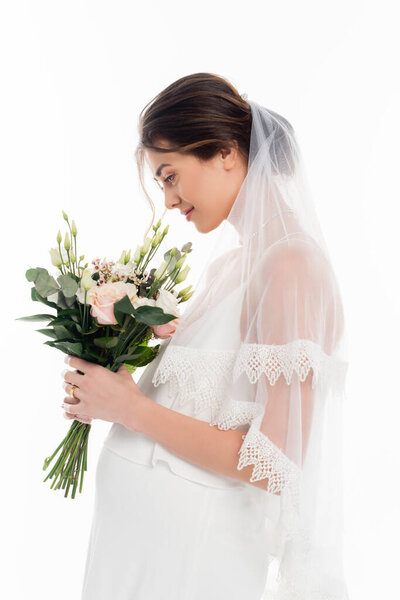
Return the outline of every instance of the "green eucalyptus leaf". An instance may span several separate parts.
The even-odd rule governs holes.
[[[182,246],[181,251],[184,253],[190,253],[192,250],[192,242],[187,242]]]
[[[25,274],[26,279],[31,282],[34,282],[36,277],[37,277],[38,271],[37,269],[33,268],[29,269],[28,269]]]
[[[75,295],[78,289],[78,285],[75,279],[71,276],[67,274],[60,274],[57,280],[66,299],[71,297]]]
[[[170,270],[174,267],[176,262],[181,258],[181,253],[176,247],[175,250],[175,255],[171,256],[171,249],[164,253],[164,260],[168,263],[171,259],[170,267],[169,265],[169,270]]]
[[[40,295],[34,286],[31,289],[31,299],[34,301],[38,301],[44,303],[44,304],[53,308],[58,309],[58,304],[54,302],[50,301],[46,298]]]
[[[69,305],[68,305],[65,297],[61,290],[60,289],[58,296],[57,302],[59,307],[64,310],[65,309],[69,309]],[[69,301],[71,300],[69,299],[68,299]]]
[[[46,269],[41,268],[37,268],[36,271],[37,271],[36,276],[34,281],[35,287],[37,291],[42,297],[46,297],[55,293],[60,289],[55,279],[50,275]]]
[[[75,295],[69,296],[71,297],[67,296],[64,295],[65,304],[70,308],[74,306],[78,302],[76,297]]]

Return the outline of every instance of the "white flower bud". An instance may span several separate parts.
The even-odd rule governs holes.
[[[155,271],[154,276],[154,277],[156,280],[161,279],[164,275],[168,265],[167,261],[164,260],[158,269]]]
[[[63,262],[61,258],[59,250],[56,248],[51,248],[50,251],[51,261],[54,266],[59,268],[62,264]]]
[[[150,237],[146,237],[145,241],[143,245],[144,254],[146,254],[148,251],[150,247],[151,241],[152,241]]]
[[[70,238],[68,232],[66,232],[65,237],[64,244],[65,250],[69,251],[71,246]]]
[[[84,271],[81,278],[81,286],[84,290],[88,291],[89,290],[93,287],[94,282],[89,271],[88,270],[84,270]]]
[[[189,272],[190,268],[189,266],[186,266],[178,275],[175,281],[177,283],[179,283],[185,280]]]
[[[140,251],[140,245],[138,245],[134,254],[134,255],[133,259],[136,264],[139,262],[141,256]]]

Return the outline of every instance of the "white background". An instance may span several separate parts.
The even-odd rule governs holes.
[[[122,249],[135,248],[151,221],[151,211],[139,188],[134,158],[139,110],[162,89],[183,75],[205,70],[228,78],[239,92],[287,117],[296,129],[321,223],[333,258],[344,300],[350,348],[344,439],[345,566],[351,600],[390,598],[398,588],[399,538],[399,392],[396,379],[399,360],[399,125],[400,89],[398,73],[399,36],[394,1],[236,1],[167,2],[10,0],[2,4],[0,19],[1,79],[1,190],[2,296],[1,493],[2,597],[8,600],[32,598],[65,600],[79,599],[93,506],[96,459],[111,423],[95,420],[90,436],[89,465],[82,494],[72,501],[43,481],[42,463],[63,438],[71,422],[63,420],[62,354],[43,344],[45,338],[34,330],[45,325],[14,320],[21,316],[42,312],[41,305],[32,303],[25,270],[34,266],[50,267],[48,248],[55,247],[58,228],[65,232],[61,209],[77,222],[81,252],[89,259],[99,255],[117,259]],[[204,237],[176,211],[165,217],[170,224],[169,243],[192,240],[199,257]],[[162,208],[162,197],[153,183],[152,189]]]

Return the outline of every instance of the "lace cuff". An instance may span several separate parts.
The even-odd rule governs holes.
[[[259,430],[253,422],[246,434],[242,436],[243,442],[238,453],[240,454],[237,469],[240,470],[249,465],[254,465],[250,481],[252,482],[268,478],[268,484],[267,491],[271,493],[280,493],[283,489],[288,488],[293,491],[297,489],[301,473],[301,469],[292,461],[265,435]]]

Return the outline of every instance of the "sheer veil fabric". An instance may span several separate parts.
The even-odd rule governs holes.
[[[199,403],[199,410],[209,410],[209,425],[243,430],[237,469],[252,465],[251,481],[265,479],[264,514],[272,526],[269,530],[274,538],[265,557],[269,580],[264,593],[265,600],[347,600],[348,596],[342,561],[343,508],[342,503],[342,406],[345,395],[345,381],[348,364],[344,317],[340,291],[307,184],[302,158],[293,128],[284,117],[252,101],[248,101],[252,114],[252,122],[248,170],[228,217],[219,227],[215,243],[196,284],[196,292],[186,305],[177,327],[159,364],[153,380],[155,385],[175,378],[182,397]],[[224,381],[216,390],[213,381]]]

